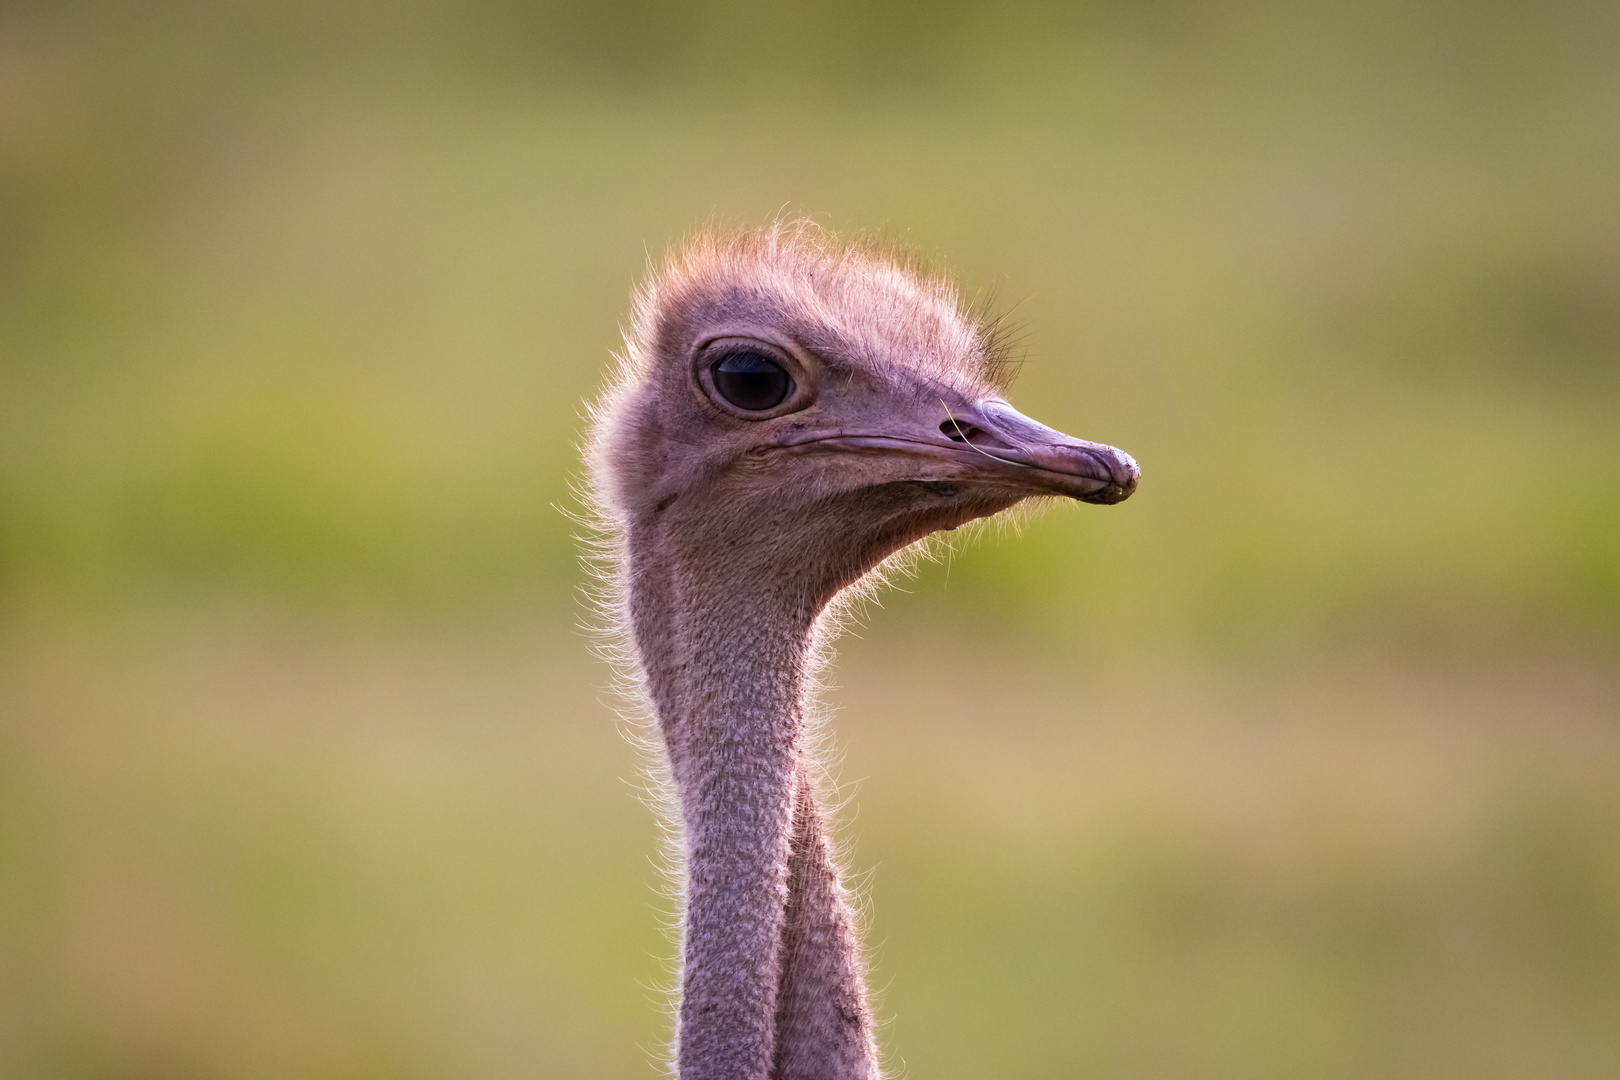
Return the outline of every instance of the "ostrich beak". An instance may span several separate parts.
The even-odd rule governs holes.
[[[867,423],[807,430],[797,423],[789,425],[776,441],[758,448],[762,454],[776,451],[848,453],[874,460],[902,463],[902,475],[883,469],[872,482],[887,482],[897,479],[984,483],[1017,490],[1023,496],[1059,495],[1094,504],[1115,504],[1129,497],[1136,489],[1141,472],[1132,456],[1111,446],[1075,439],[1031,419],[997,397],[974,401],[959,399],[954,407],[939,398],[940,412],[932,421],[921,415],[902,422],[869,417]]]
[[[949,410],[939,430],[950,442],[971,448],[982,456],[986,476],[1030,485],[1042,493],[1059,494],[1092,504],[1115,504],[1129,497],[1139,484],[1140,470],[1132,456],[1112,446],[1076,439],[1025,416],[1002,399],[987,398],[963,409],[960,416]]]

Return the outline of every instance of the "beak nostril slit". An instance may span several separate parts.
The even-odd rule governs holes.
[[[940,432],[951,441],[979,448],[1000,451],[1012,451],[1016,448],[1007,441],[984,428],[962,420],[948,419],[939,425]]]

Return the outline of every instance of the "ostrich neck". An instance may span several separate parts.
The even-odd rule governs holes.
[[[854,918],[831,854],[812,762],[803,744],[805,710],[813,689],[808,671],[819,609],[767,587],[749,587],[753,575],[670,553],[660,538],[630,531],[629,617],[669,757],[685,825],[686,905],[677,1066],[682,1080],[873,1080],[878,1071]]]

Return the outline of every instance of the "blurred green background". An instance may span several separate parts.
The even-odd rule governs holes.
[[[644,266],[694,225],[805,212],[836,228],[877,228],[933,257],[1022,326],[1026,362],[1011,398],[1046,423],[1132,451],[1146,472],[1139,496],[1117,510],[1065,507],[942,554],[846,638],[831,690],[891,1067],[915,1078],[1620,1077],[1620,7],[1598,2],[1014,3],[424,0],[10,3],[0,9],[0,1076],[132,1080],[653,1076],[667,1030],[656,830],[584,635],[570,489],[583,414]]]

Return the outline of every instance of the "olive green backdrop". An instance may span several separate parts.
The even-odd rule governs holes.
[[[956,542],[864,616],[833,674],[848,835],[867,895],[886,1050],[896,1074],[927,1078],[1620,1077],[1620,16],[1606,3],[829,3],[234,0],[214,3],[9,3],[0,14],[0,1076],[126,1080],[653,1076],[666,1034],[667,914],[634,760],[583,634],[572,489],[583,407],[607,364],[634,279],[689,228],[800,213],[909,242],[1022,328],[1018,406],[1061,429],[1126,448],[1143,464],[1142,490],[1121,508],[1053,507],[1019,527]]]

